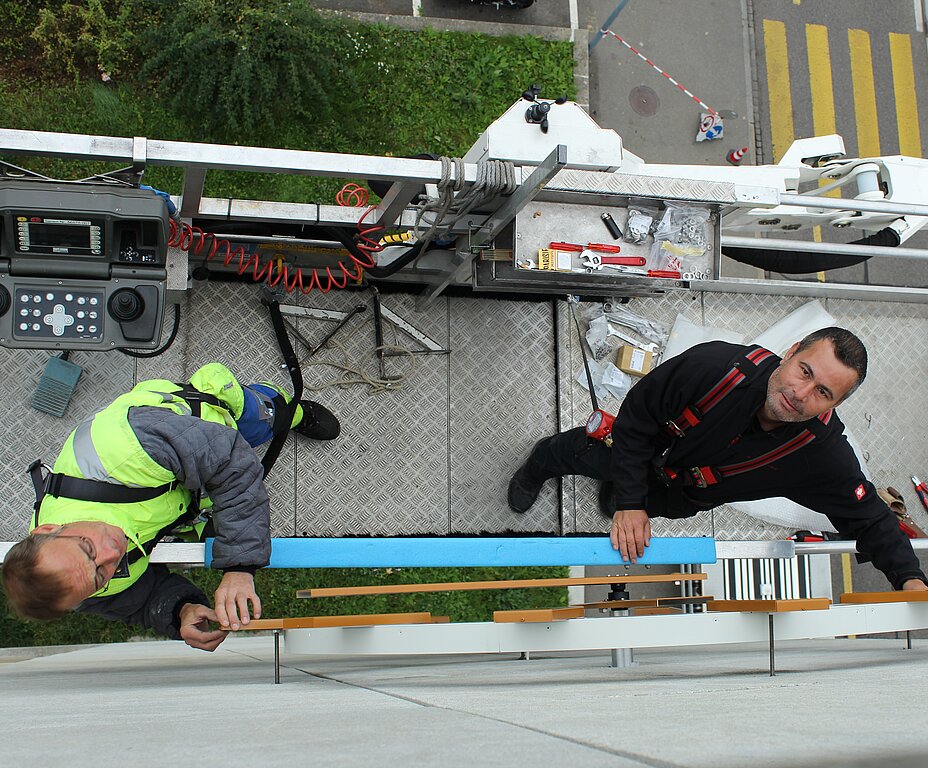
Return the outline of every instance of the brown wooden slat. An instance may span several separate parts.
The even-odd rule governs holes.
[[[801,599],[749,600],[714,600],[707,603],[707,611],[726,611],[778,613],[783,612],[811,610],[824,610],[829,608],[831,601],[826,598],[805,598]]]
[[[928,601],[928,591],[920,591],[901,590],[897,591],[875,592],[845,593],[840,595],[839,602],[845,604],[882,603],[907,602],[917,602]]]
[[[348,626],[364,626],[406,624],[427,624],[433,622],[430,612],[414,612],[412,613],[400,613],[357,615],[320,616],[314,617],[286,618],[282,620],[284,629],[333,627]]]
[[[683,611],[682,607],[662,606],[658,606],[656,607],[649,607],[635,608],[633,611],[633,615],[637,616],[656,615],[682,615]]]
[[[510,610],[494,611],[493,620],[498,623],[535,623],[564,620],[583,617],[585,611],[582,606],[544,609]]]
[[[278,618],[276,619],[252,619],[248,625],[242,625],[238,631],[249,631],[283,629],[283,619]],[[221,627],[221,629],[228,631],[232,631],[230,627]]]
[[[430,623],[437,624],[450,623],[450,616],[433,616]]]
[[[479,590],[570,586],[587,585],[608,585],[616,583],[660,583],[682,581],[700,581],[706,579],[706,574],[671,573],[666,574],[605,576],[599,577],[576,577],[487,581],[435,583],[427,584],[405,584],[304,589],[296,592],[296,597],[305,598],[429,592]]]

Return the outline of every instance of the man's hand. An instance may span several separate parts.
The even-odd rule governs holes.
[[[902,590],[907,591],[923,591],[928,590],[928,586],[920,579],[908,579],[902,586]]]
[[[180,625],[179,632],[182,639],[191,647],[208,651],[214,651],[223,641],[228,633],[227,631],[209,629],[209,621],[217,621],[216,613],[206,605],[187,603],[179,611]]]
[[[638,509],[636,510],[619,510],[614,515],[611,528],[610,537],[613,549],[620,550],[623,561],[630,561],[634,564],[644,553],[644,549],[650,544],[651,534],[651,528],[649,518],[645,510]]]
[[[261,602],[255,590],[253,576],[246,572],[227,571],[224,575],[214,595],[214,602],[216,614],[221,627],[229,627],[233,630],[238,630],[242,624],[247,625],[250,621],[248,604],[251,600],[254,618],[261,618]]]

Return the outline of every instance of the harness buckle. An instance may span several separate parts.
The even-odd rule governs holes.
[[[692,467],[687,470],[693,485],[699,488],[706,488],[710,484],[703,472],[703,468],[696,466],[698,467]]]
[[[680,427],[672,420],[668,420],[665,424],[665,428],[677,437],[684,437],[685,431]]]

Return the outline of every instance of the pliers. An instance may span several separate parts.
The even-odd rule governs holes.
[[[917,476],[912,476],[911,479],[917,495],[923,507],[928,511],[928,486],[926,486],[925,482],[920,481]]]

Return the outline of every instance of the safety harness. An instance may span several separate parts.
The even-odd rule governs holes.
[[[678,417],[667,421],[664,426],[663,437],[669,443],[655,462],[659,477],[668,484],[680,477],[684,485],[702,488],[717,484],[724,479],[759,469],[783,458],[801,449],[813,441],[817,433],[830,422],[833,414],[832,408],[809,422],[809,426],[793,438],[768,452],[747,461],[717,467],[699,466],[684,468],[668,468],[664,463],[677,440],[683,438],[689,430],[701,423],[712,409],[716,407],[738,386],[753,379],[762,372],[762,364],[775,357],[773,353],[762,347],[756,346],[733,363],[731,369],[701,398],[696,403],[686,407]]]
[[[177,480],[154,487],[133,487],[96,480],[79,478],[51,471],[48,466],[37,460],[27,467],[36,495],[33,517],[33,528],[39,525],[39,510],[45,496],[62,497],[81,501],[122,504],[130,504],[152,500],[177,488]],[[113,579],[128,575],[128,566],[145,556],[149,556],[156,545],[172,531],[192,523],[200,514],[199,493],[195,493],[186,509],[174,520],[162,528],[152,539],[143,543],[141,549],[136,547],[130,549],[119,565]],[[225,404],[213,395],[199,391],[188,383],[177,383],[178,391],[161,394],[168,402],[181,398],[190,406],[191,416],[200,417],[202,404],[206,403],[220,408],[228,408]]]
[[[176,480],[151,488],[138,488],[100,481],[80,478],[52,472],[41,460],[36,460],[26,469],[31,478],[35,492],[33,527],[38,526],[39,510],[45,495],[68,498],[80,501],[126,504],[137,503],[154,499],[175,489],[178,485]],[[302,394],[303,381],[299,363],[290,341],[276,300],[262,299],[269,309],[276,338],[294,387],[294,395],[289,404],[283,394],[276,394],[272,399],[276,414],[273,427],[273,436],[262,461],[265,478],[270,471],[279,454],[292,421],[294,411]],[[150,554],[159,541],[171,532],[192,522],[200,515],[199,494],[196,493],[185,511],[161,530],[140,549],[132,549],[123,560],[113,578],[119,577],[123,570],[128,576],[128,564]],[[193,417],[200,417],[203,403],[228,410],[227,405],[213,395],[198,390],[189,383],[176,383],[177,391],[162,394],[166,402],[179,398],[187,402]]]

